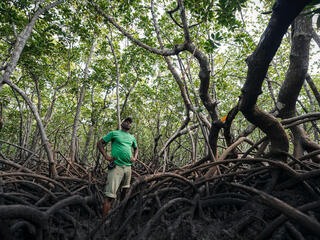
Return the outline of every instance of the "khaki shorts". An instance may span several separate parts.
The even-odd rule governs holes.
[[[112,198],[116,198],[117,196],[117,191],[119,187],[124,188],[128,188],[130,187],[131,175],[131,166],[120,166],[116,165],[116,167],[110,170],[108,170],[107,185],[106,183],[105,194],[106,196]]]

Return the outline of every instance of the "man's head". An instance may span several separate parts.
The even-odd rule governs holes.
[[[130,130],[132,122],[132,118],[130,117],[128,117],[124,119],[121,124],[122,129],[126,130],[126,131]]]

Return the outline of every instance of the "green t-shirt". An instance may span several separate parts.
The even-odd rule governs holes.
[[[102,137],[107,144],[110,140],[111,142],[111,156],[115,158],[116,158],[115,163],[120,166],[126,165],[127,166],[131,166],[132,164],[131,162],[132,152],[131,148],[137,148],[137,143],[135,137],[129,133],[125,132],[121,130],[116,130],[118,131],[113,131],[109,132],[106,136]]]

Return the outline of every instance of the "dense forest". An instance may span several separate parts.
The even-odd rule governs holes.
[[[219,239],[277,239],[314,240],[320,238],[320,127],[318,123],[320,116],[320,57],[320,9],[318,0],[149,0],[5,0],[0,3],[0,239]],[[101,217],[101,211],[107,174],[107,163],[97,148],[97,142],[111,130],[119,129],[122,121],[127,117],[133,118],[131,133],[136,137],[139,148],[139,158],[133,165],[131,186],[123,201],[117,198],[107,216]],[[106,148],[110,153],[110,144]]]

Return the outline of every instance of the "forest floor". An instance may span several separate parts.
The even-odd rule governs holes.
[[[215,239],[219,240],[244,239],[288,239],[311,240],[320,239],[320,189],[320,165],[310,159],[319,152],[315,152],[302,159],[296,159],[289,157],[287,163],[261,158],[229,159],[214,163],[192,164],[181,167],[170,166],[170,170],[165,172],[152,171],[147,165],[138,162],[133,168],[133,176],[131,188],[123,201],[114,201],[112,210],[103,220],[100,215],[103,198],[103,192],[106,176],[104,169],[99,166],[92,168],[86,168],[76,163],[59,163],[57,167],[58,177],[48,178],[48,165],[40,161],[17,162],[9,160],[4,156],[0,157],[1,170],[0,177],[0,239],[109,239]],[[208,176],[206,172],[217,165],[220,171]]]

